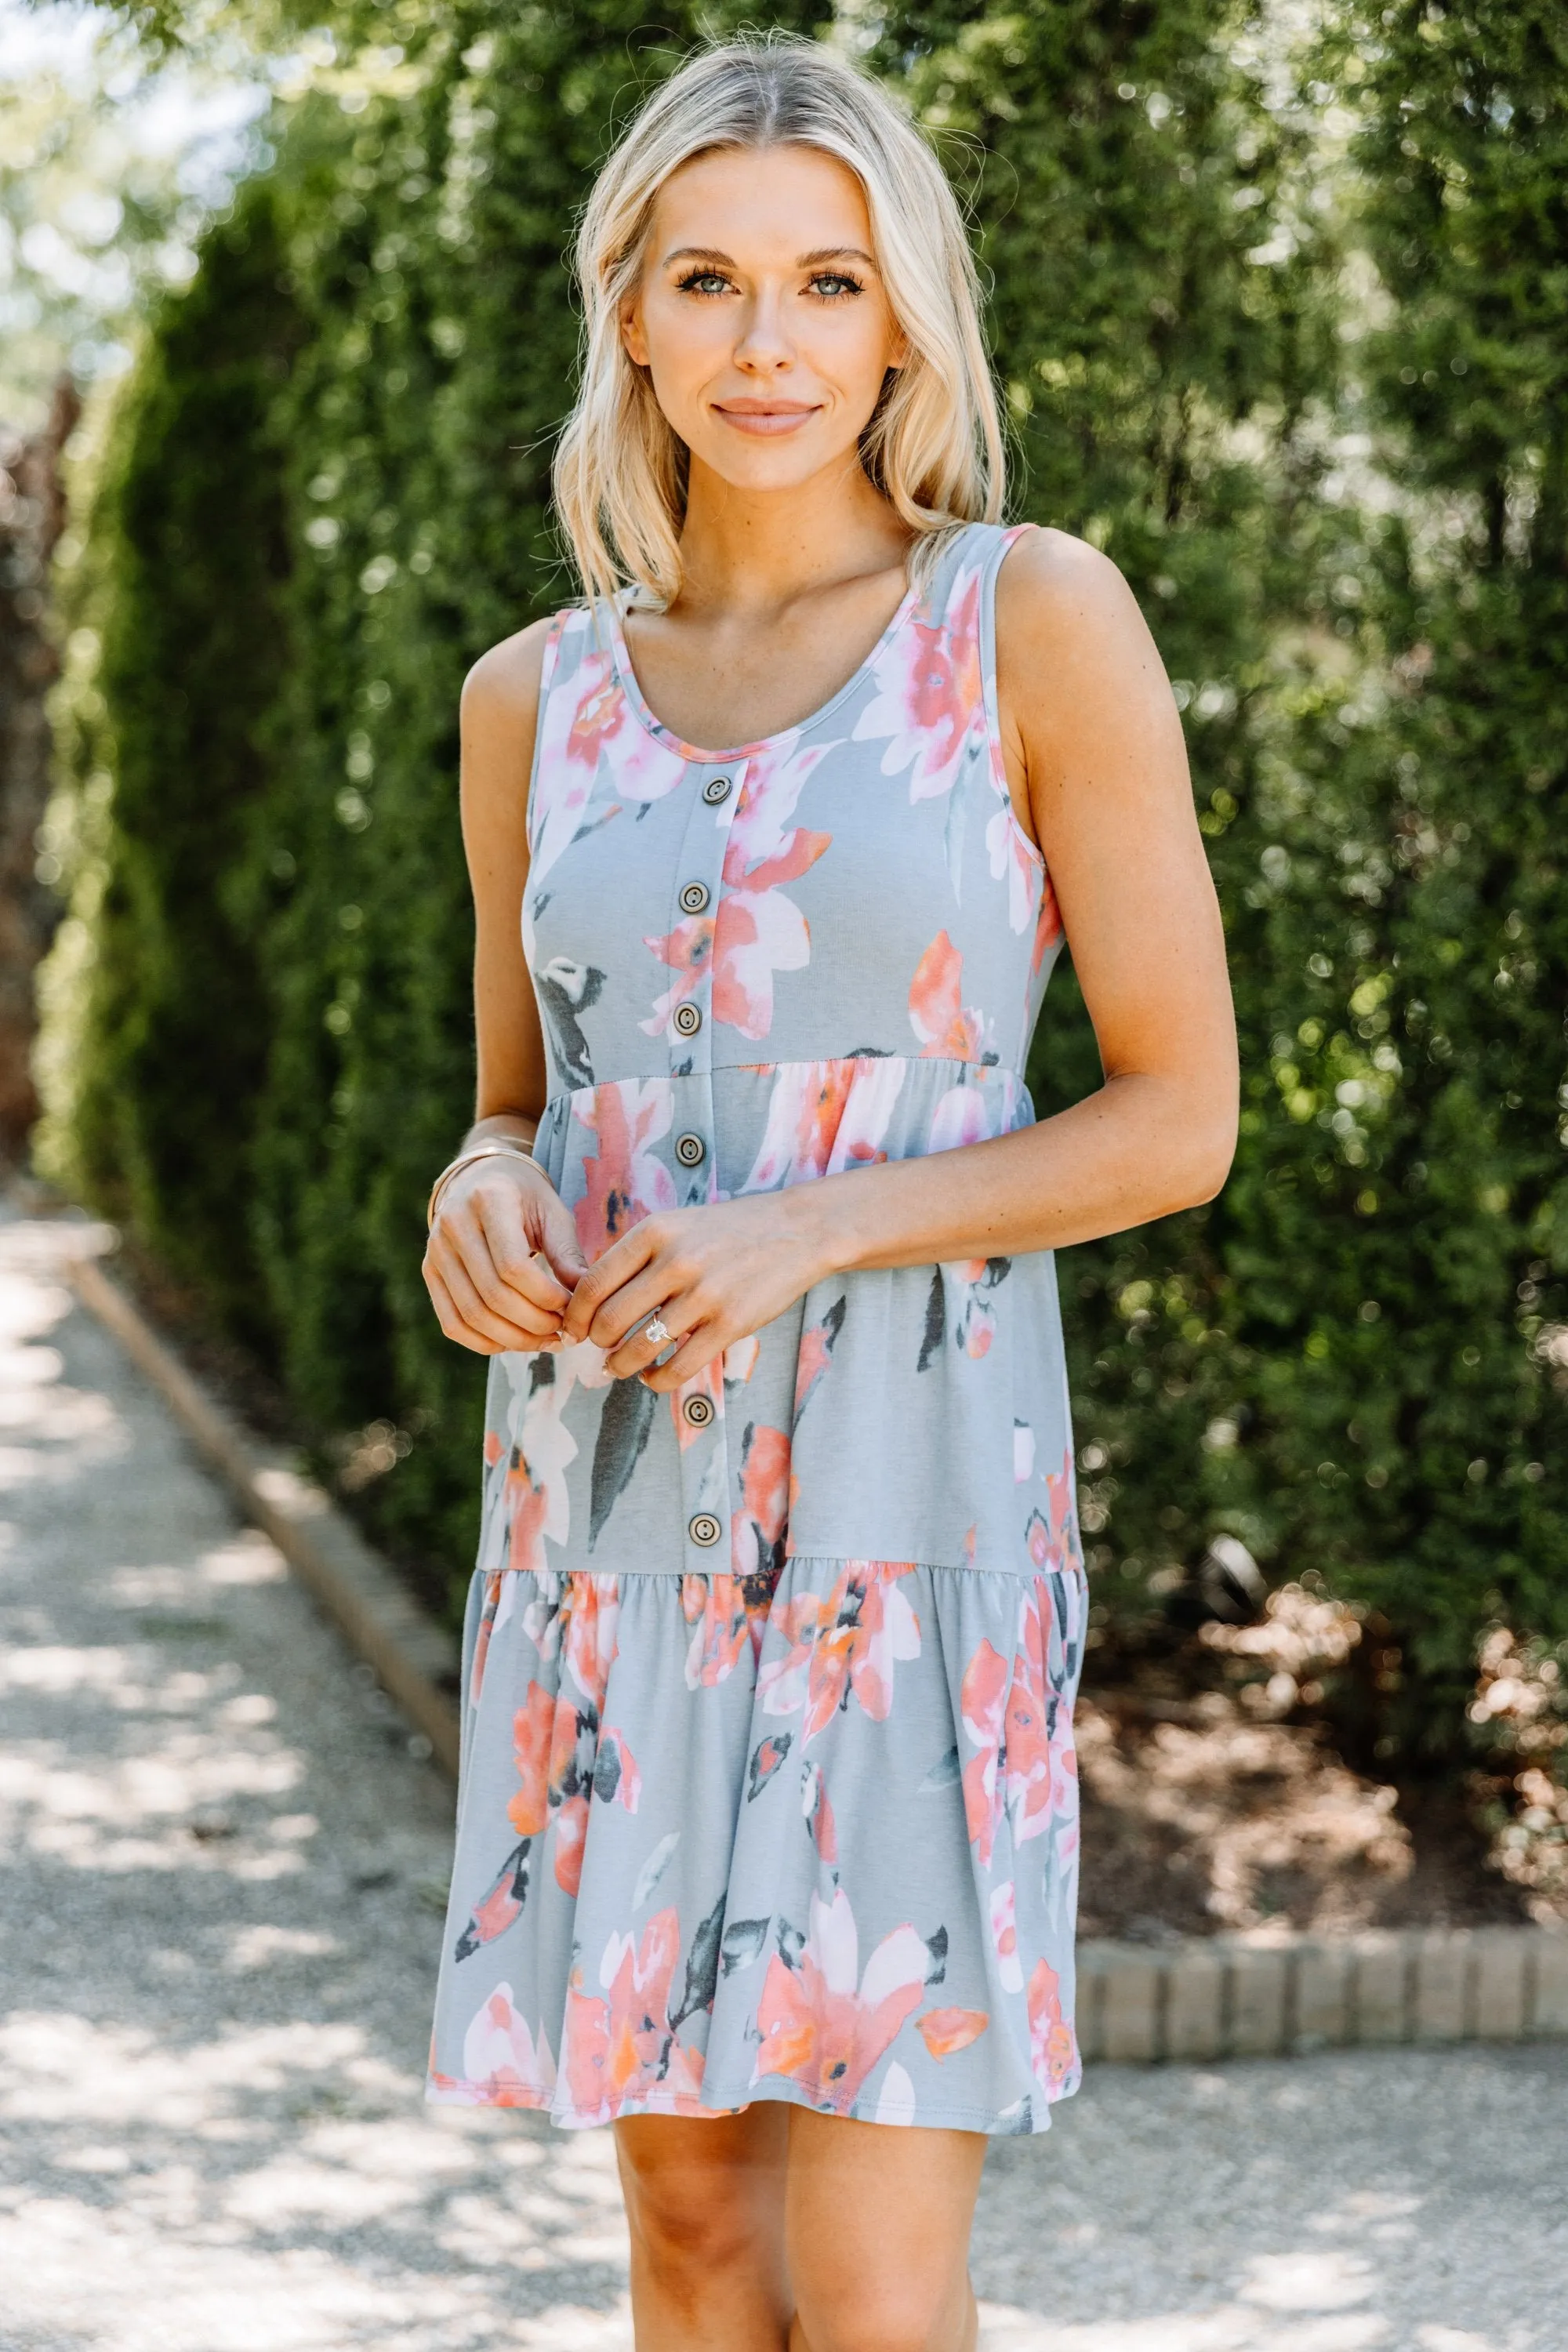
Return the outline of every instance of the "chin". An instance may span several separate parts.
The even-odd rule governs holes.
[[[823,451],[805,441],[751,442],[738,436],[717,447],[690,445],[694,455],[710,472],[733,488],[752,492],[781,492],[796,488],[835,466],[851,464],[855,452]]]

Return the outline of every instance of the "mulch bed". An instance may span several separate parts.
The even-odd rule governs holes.
[[[1342,1933],[1360,1929],[1568,1921],[1568,1793],[1546,1769],[1561,1730],[1553,1666],[1521,1654],[1503,1634],[1488,1642],[1478,1687],[1478,1708],[1506,1720],[1513,1755],[1446,1778],[1398,1778],[1348,1762],[1331,1712],[1333,1685],[1352,1672],[1364,1631],[1356,1614],[1324,1592],[1292,1584],[1271,1593],[1255,1622],[1207,1622],[1148,1655],[1089,1652],[1077,1721],[1084,1816],[1081,1917],[1084,1933],[1138,1942],[1246,1931]]]

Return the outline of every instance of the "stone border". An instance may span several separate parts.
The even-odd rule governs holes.
[[[1160,1948],[1085,1939],[1078,1947],[1078,2023],[1087,2062],[1144,2063],[1301,2054],[1331,2047],[1516,2042],[1568,2034],[1568,1931],[1535,1927],[1363,1933],[1335,1938],[1188,1938]],[[152,1382],[207,1464],[222,1477],[244,1516],[265,1532],[431,1748],[436,1761],[455,1777],[460,1747],[458,1709],[451,1692],[458,1644],[424,1612],[346,1516],[279,1451],[262,1446],[193,1376],[98,1262],[115,1244],[111,1228],[61,1218],[55,1260],[63,1277]]]
[[[1297,1936],[1271,1943],[1217,1937],[1146,1948],[1086,1939],[1078,1946],[1078,2022],[1085,2060],[1144,2062],[1302,2054],[1330,2047],[1524,2041],[1568,2034],[1568,1933],[1546,1927],[1362,1932],[1330,1940]]]

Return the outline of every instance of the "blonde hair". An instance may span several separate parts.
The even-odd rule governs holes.
[[[589,598],[606,596],[629,579],[663,604],[680,586],[679,535],[686,510],[687,452],[660,411],[646,372],[632,362],[622,342],[621,315],[639,282],[648,226],[659,188],[679,167],[705,152],[796,142],[836,157],[856,174],[865,193],[876,258],[910,357],[889,379],[860,443],[865,471],[915,534],[910,572],[918,584],[930,572],[945,534],[971,520],[1000,519],[1005,466],[996,402],[979,321],[978,278],[957,200],[932,151],[878,84],[817,42],[780,34],[718,44],[691,57],[644,105],[601,169],[581,221],[574,258],[584,310],[580,393],[557,449],[552,475],[556,507]]]

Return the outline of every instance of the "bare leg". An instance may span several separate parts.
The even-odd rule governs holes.
[[[795,2107],[790,2112],[784,2242],[797,2305],[788,2352],[975,2352],[978,2316],[968,2276],[969,2239],[986,2146],[983,2134],[917,2126],[899,2127],[824,2116]]]
[[[784,2262],[783,2231],[789,2112],[777,2103],[759,2102],[736,2116],[702,2119],[637,2116],[614,2125],[620,2177],[631,2231],[631,2284],[636,2352],[785,2352],[791,2302]]]

